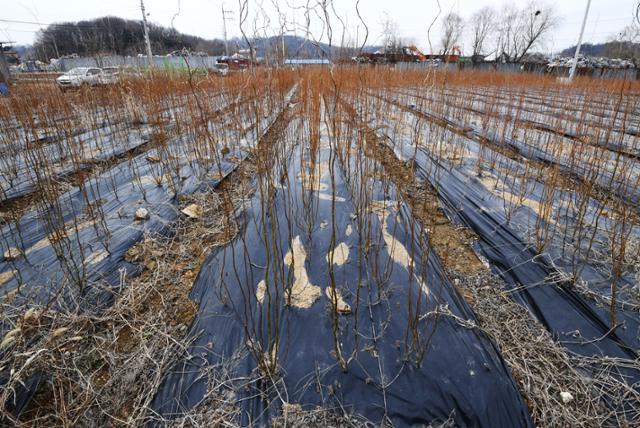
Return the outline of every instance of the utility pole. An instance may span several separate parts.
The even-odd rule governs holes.
[[[140,4],[142,15],[144,32],[147,54],[149,65],[151,68],[153,65],[153,56],[152,54],[148,28],[145,10],[143,0],[140,0]]]
[[[5,83],[8,88],[10,81],[10,75],[8,63],[5,56],[4,49],[4,44],[11,44],[15,42],[6,41],[8,42],[0,42],[0,83]]]
[[[227,11],[224,7],[224,1],[222,4],[223,30],[224,36],[225,54],[228,58],[229,54],[227,32],[226,21],[229,20],[233,19],[231,16],[227,18],[227,15],[232,15],[234,11],[228,10]]]
[[[282,63],[284,66],[285,60],[285,45],[284,32],[284,28],[282,28],[281,33],[281,40],[282,58]]]
[[[54,48],[56,56],[56,58],[60,58],[60,55],[56,41],[55,34],[56,33],[52,33],[51,35]]]
[[[591,0],[587,0],[587,4],[582,24],[580,33],[575,52],[572,67],[571,67],[568,80],[571,82],[575,75],[577,66],[578,58],[581,46],[583,35],[585,28],[589,10],[590,6]]]

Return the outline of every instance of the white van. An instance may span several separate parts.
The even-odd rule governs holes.
[[[56,84],[63,92],[69,89],[82,87],[83,85],[90,86],[96,86],[104,83],[103,80],[103,72],[100,68],[94,67],[77,67],[70,70],[56,79]]]

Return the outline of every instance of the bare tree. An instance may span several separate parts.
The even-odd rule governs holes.
[[[383,31],[382,30],[383,37],[384,49],[386,53],[392,54],[396,54],[401,53],[403,42],[402,38],[398,34],[398,27],[397,23],[392,20],[387,16],[382,23]]]
[[[470,26],[473,34],[472,47],[473,51],[472,53],[474,61],[483,53],[485,44],[489,36],[496,27],[496,12],[491,6],[486,6],[481,9],[472,15],[470,22]]]
[[[640,0],[638,0],[635,6],[634,6],[632,23],[624,28],[619,34],[615,40],[620,42],[633,43],[638,43],[640,40]]]
[[[441,40],[442,50],[442,55],[447,55],[451,53],[452,49],[458,42],[462,33],[463,21],[459,15],[453,12],[451,12],[442,18],[442,36]]]
[[[537,8],[534,2],[530,1],[521,14],[521,24],[519,29],[522,34],[518,46],[519,52],[516,51],[514,57],[515,62],[519,62],[530,50],[540,42],[542,38],[557,26],[558,20],[552,7],[548,6]]]
[[[612,38],[609,42],[605,44],[602,54],[604,57],[628,59],[632,61],[636,67],[640,65],[640,49],[637,44],[640,40],[640,27],[634,23],[625,27],[617,36]]]
[[[530,51],[541,43],[545,36],[549,34],[558,24],[558,19],[552,6],[538,4],[531,0],[524,8],[519,10],[512,6],[506,7],[500,17],[500,26],[498,27],[497,48],[498,58],[504,62],[520,62]]]
[[[498,19],[499,23],[496,29],[497,33],[496,42],[496,58],[502,62],[511,62],[512,47],[513,41],[517,32],[517,24],[519,13],[518,9],[513,5],[506,5],[502,10]]]

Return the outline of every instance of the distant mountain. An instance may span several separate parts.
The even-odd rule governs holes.
[[[640,43],[612,41],[610,42],[596,44],[586,43],[581,45],[580,53],[585,56],[599,57],[616,58],[627,59],[638,58],[640,55]],[[560,56],[573,56],[575,51],[575,45],[560,52]]]
[[[237,38],[230,41],[230,50],[247,49],[251,46],[255,51],[256,56],[264,58],[282,56],[282,45],[284,41],[285,57],[313,58],[318,58],[327,57],[332,53],[329,45],[322,43],[315,43],[302,37],[287,35],[282,36],[284,37],[276,36],[261,38],[253,38],[248,41],[244,39]]]
[[[282,45],[284,41],[285,58],[335,58],[340,56],[349,57],[358,53],[359,49],[354,47],[347,47],[331,46],[326,43],[312,41],[300,36],[288,35],[284,35],[283,37],[275,36],[264,38],[257,38],[249,41],[257,56],[268,60],[271,57],[281,57],[282,53]],[[245,39],[234,39],[231,43],[240,48],[245,49],[249,47]],[[376,46],[368,46],[362,50],[366,52],[372,52],[381,48]]]

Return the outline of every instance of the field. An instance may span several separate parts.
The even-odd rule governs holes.
[[[161,74],[108,87],[60,94],[49,81],[21,82],[12,97],[0,100],[0,377],[3,424],[22,426],[208,426],[270,424],[274,426],[631,426],[640,424],[640,90],[637,82],[580,79],[569,86],[544,75],[394,70],[386,68],[337,67],[330,69],[282,70],[260,69],[218,77]]]

